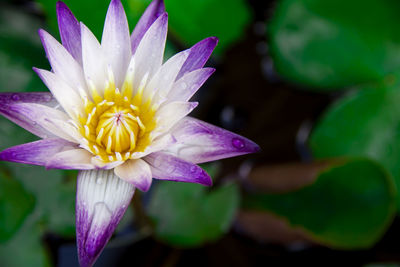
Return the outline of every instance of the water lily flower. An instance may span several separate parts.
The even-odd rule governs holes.
[[[196,119],[187,116],[198,104],[188,101],[215,70],[211,68],[203,68],[217,43],[217,38],[211,37],[203,40],[186,50],[177,54],[163,64],[163,56],[167,33],[167,14],[162,0],[154,0],[148,7],[130,35],[126,16],[120,0],[112,0],[107,13],[101,43],[83,23],[79,23],[65,4],[57,2],[57,13],[62,44],[44,30],[38,31],[52,70],[34,69],[52,93],[0,93],[0,114],[41,138],[37,141],[8,148],[0,153],[0,160],[45,166],[51,168],[80,170],[77,181],[76,214],[76,223],[78,254],[81,266],[91,266],[95,261],[111,236],[127,208],[136,188],[147,192],[153,179],[195,183],[210,186],[212,182],[208,174],[196,164],[254,152],[259,149],[255,143],[243,137]]]

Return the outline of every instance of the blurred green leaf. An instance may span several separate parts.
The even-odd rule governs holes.
[[[382,166],[368,159],[342,159],[332,161],[332,165],[316,174],[315,182],[296,191],[282,194],[261,194],[247,195],[244,199],[245,208],[266,210],[284,218],[295,228],[301,228],[311,239],[334,248],[349,249],[367,248],[374,244],[382,235],[390,224],[394,216],[395,210],[395,189],[391,177]]]
[[[185,45],[190,46],[205,38],[211,36],[215,36],[219,38],[219,43],[214,52],[221,53],[225,50],[232,44],[244,36],[245,28],[249,25],[252,15],[249,7],[245,0],[194,0],[190,1],[172,0],[165,0],[166,9],[169,15],[169,26],[171,30]]]
[[[206,242],[215,240],[228,231],[238,207],[239,201],[239,192],[236,184],[229,184],[207,193],[207,188],[198,184],[180,183],[166,181],[162,181],[156,187],[149,205],[148,212],[150,216],[155,222],[155,233],[157,237],[175,246],[186,247],[198,246]]]
[[[363,88],[344,97],[329,108],[315,127],[309,141],[313,155],[317,158],[325,158],[341,156],[366,156],[374,159],[378,161],[390,171],[394,178],[397,188],[400,188],[400,166],[399,162],[400,154],[400,91],[397,84],[393,86],[383,86],[372,88]],[[397,205],[400,209],[400,194],[397,197]]]
[[[49,267],[51,266],[49,257],[41,241],[41,238],[43,233],[40,225],[36,222],[36,218],[34,216],[30,216],[25,222],[16,235],[12,239],[7,242],[0,245],[0,257],[2,266],[11,267],[22,267],[26,266],[45,267]]]
[[[284,78],[302,85],[315,87],[316,90],[329,90],[382,79],[388,74],[400,70],[400,29],[396,25],[400,24],[398,13],[400,9],[400,2],[395,0],[328,0],[324,1],[312,0],[281,0],[278,4],[269,25],[269,35],[271,52],[276,69]]]
[[[4,173],[0,173],[0,242],[4,242],[11,238],[20,227],[29,213],[31,213],[34,207],[35,202],[33,197],[25,191],[19,182],[8,177],[6,177]]]
[[[68,179],[63,171],[59,170],[47,170],[43,167],[26,165],[15,163],[8,163],[7,165],[12,169],[12,173],[24,186],[28,191],[35,195],[37,203],[35,210],[38,220],[45,226],[48,231],[67,237],[73,237],[75,234],[75,193],[76,175],[72,174],[73,178],[72,177]]]
[[[32,69],[33,66],[40,67],[46,67],[48,64],[39,39],[37,32],[41,25],[40,21],[33,16],[7,6],[1,3],[0,8],[0,86],[2,91],[48,91]]]

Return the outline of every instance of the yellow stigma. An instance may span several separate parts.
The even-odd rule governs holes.
[[[123,161],[131,158],[132,154],[136,152],[143,152],[147,146],[151,143],[150,132],[156,127],[153,119],[155,111],[150,105],[151,101],[149,100],[144,103],[142,99],[143,88],[139,88],[134,92],[132,86],[131,79],[127,79],[124,84],[122,92],[116,88],[111,74],[108,81],[105,86],[104,95],[101,95],[90,80],[88,81],[91,100],[88,95],[84,95],[85,111],[85,116],[79,117],[79,129],[82,135],[85,139],[81,145],[105,163],[115,161]]]

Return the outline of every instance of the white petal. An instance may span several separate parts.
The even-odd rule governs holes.
[[[70,127],[64,127],[64,123],[68,123],[67,122],[69,118],[64,112],[42,105],[33,103],[22,103],[13,105],[14,109],[18,110],[19,114],[22,114],[34,123],[36,123],[54,135],[74,143],[78,143],[79,134]]]
[[[134,159],[138,159],[143,157],[151,153],[163,150],[176,143],[176,139],[170,134],[165,134],[156,138],[155,138],[149,146],[147,146],[144,152],[136,152],[132,153],[131,158]]]
[[[165,63],[161,67],[153,77],[146,88],[144,94],[144,99],[147,99],[148,97],[152,97],[154,93],[156,93],[153,100],[152,99],[153,103],[158,103],[162,100],[166,98],[183,64],[186,60],[189,54],[189,51],[184,51],[177,54],[172,57]]]
[[[106,59],[106,64],[110,64],[113,71],[117,88],[121,88],[123,81],[125,77],[125,73],[131,57],[131,47],[129,29],[127,19],[121,2],[115,0],[111,2],[108,10],[104,27],[101,45]]]
[[[161,65],[163,60],[164,51],[168,25],[167,18],[167,14],[165,13],[159,16],[155,22],[150,27],[143,37],[134,55],[135,61],[135,76],[141,78],[147,75],[151,78]],[[134,79],[134,88],[138,88],[142,79]]]
[[[86,85],[83,74],[81,66],[79,64],[65,48],[53,37],[44,30],[40,30],[39,33],[43,44],[46,51],[47,56],[54,72],[56,74],[66,83],[72,88],[77,91],[79,87],[80,88],[86,89]]]
[[[185,74],[182,78],[175,82],[167,97],[169,101],[188,101],[204,83],[214,72],[216,70],[212,68],[202,68]]]
[[[80,96],[56,75],[53,73],[46,70],[33,68],[46,85],[52,93],[59,103],[68,114],[72,118],[76,119],[79,114],[83,115],[83,102]]]
[[[148,191],[151,185],[152,177],[150,166],[144,161],[140,159],[134,160],[129,160],[114,169],[115,174],[122,179],[138,188],[142,191]]]
[[[82,56],[83,68],[85,77],[89,82],[88,86],[90,87],[92,81],[96,89],[102,91],[104,90],[105,82],[107,77],[106,66],[104,62],[104,58],[102,50],[100,44],[96,38],[90,30],[82,23],[81,24],[82,51]]]
[[[161,106],[157,111],[155,115],[157,120],[157,125],[154,131],[156,133],[165,133],[170,129],[180,120],[191,112],[198,104],[197,102],[191,102],[177,101],[175,102],[167,103]]]

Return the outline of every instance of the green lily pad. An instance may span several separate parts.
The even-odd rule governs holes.
[[[148,209],[149,215],[155,223],[155,233],[158,238],[172,245],[182,247],[189,247],[198,246],[206,242],[214,241],[227,232],[233,220],[239,204],[239,192],[236,184],[229,184],[216,189],[210,192],[203,186],[197,184],[181,183],[166,181],[161,181],[156,187],[153,193]]]
[[[244,199],[244,207],[249,209],[267,210],[285,219],[295,228],[300,228],[314,241],[331,247],[343,249],[353,249],[368,248],[378,241],[388,228],[395,214],[395,188],[391,177],[382,166],[370,159],[340,159],[333,160],[331,165],[317,172],[315,182],[298,190],[282,194],[261,194],[247,195]]]
[[[341,156],[366,156],[374,159],[380,162],[393,175],[397,188],[400,188],[400,167],[399,163],[400,155],[400,108],[399,104],[400,98],[400,91],[397,85],[392,86],[383,86],[372,88],[363,88],[348,95],[341,99],[329,108],[314,128],[309,143],[315,158],[327,158]],[[400,208],[400,194],[397,197],[397,204]]]
[[[271,52],[276,70],[287,80],[306,86],[310,86],[317,90],[330,90],[367,82],[380,80],[390,73],[397,71],[400,67],[400,28],[395,26],[400,24],[398,13],[400,2],[393,0],[355,0],[351,1],[341,0],[328,0],[324,1],[312,0],[283,0],[278,2],[273,16],[269,23],[268,37],[269,36]]]
[[[25,219],[33,210],[35,201],[32,195],[26,192],[19,182],[8,177],[4,173],[0,173],[0,242],[4,242],[11,238],[20,227],[23,223]]]
[[[210,36],[215,36],[219,38],[219,42],[215,52],[220,54],[224,51],[232,44],[244,36],[245,29],[249,24],[252,18],[252,14],[245,0],[194,0],[190,1],[172,0],[165,0],[166,9],[169,15],[169,25],[172,33],[187,46],[191,46],[201,40]]]

